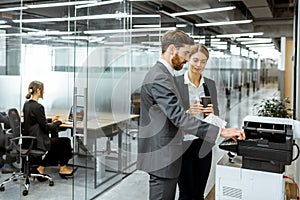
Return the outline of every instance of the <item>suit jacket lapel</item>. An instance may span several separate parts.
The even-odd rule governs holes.
[[[183,107],[183,101],[180,94],[179,89],[174,76],[170,74],[170,72],[168,70],[162,63],[158,62],[159,63],[158,67],[160,67],[164,73],[168,76],[171,82],[173,87],[174,87],[175,91],[175,93],[181,104]]]
[[[181,97],[183,97],[185,98],[182,98],[182,99],[183,103],[183,106],[185,110],[188,110],[190,106],[189,100],[189,96],[188,85],[186,84],[184,84],[184,76],[182,75],[177,77],[176,76],[178,88],[181,95]]]

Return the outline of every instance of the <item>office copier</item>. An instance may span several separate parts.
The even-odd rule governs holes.
[[[236,154],[238,156],[232,161],[229,156],[225,156],[217,163],[216,170],[216,183],[215,194],[216,200],[236,200],[240,199],[245,200],[263,200],[267,199],[278,200],[285,200],[285,181],[282,179],[285,172],[285,166],[290,165],[293,159],[294,129],[295,131],[293,119],[252,116],[246,116],[243,121],[243,128],[246,135],[246,140],[239,140],[236,142],[231,139],[224,140],[219,146],[219,148]]]

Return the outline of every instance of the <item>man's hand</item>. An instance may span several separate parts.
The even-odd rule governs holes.
[[[221,133],[220,135],[225,138],[231,138],[236,141],[237,141],[237,139],[241,140],[245,140],[245,135],[244,131],[240,130],[236,128],[222,128]]]

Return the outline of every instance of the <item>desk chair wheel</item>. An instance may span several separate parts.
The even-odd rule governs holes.
[[[3,186],[0,187],[0,192],[1,192],[5,191],[5,187]]]
[[[53,181],[49,181],[49,186],[54,186],[54,182]]]
[[[27,196],[28,194],[28,190],[24,190],[23,192],[23,196]]]

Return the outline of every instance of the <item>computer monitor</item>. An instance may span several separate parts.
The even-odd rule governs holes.
[[[79,121],[83,121],[84,113],[84,107],[82,106],[77,106],[76,109],[76,120]],[[68,121],[73,121],[73,106],[71,106],[68,118]]]

